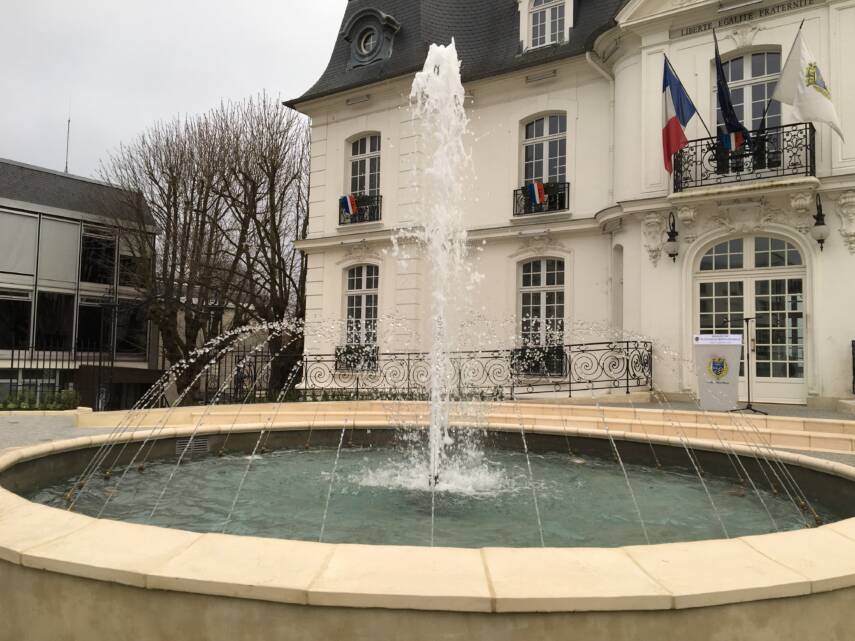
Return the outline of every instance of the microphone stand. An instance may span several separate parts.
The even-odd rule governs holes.
[[[732,410],[732,412],[740,412],[747,411],[763,415],[768,415],[768,413],[754,408],[752,404],[751,391],[752,378],[751,377],[751,362],[750,325],[750,321],[755,320],[757,317],[744,317],[743,319],[745,326],[744,332],[745,346],[747,386],[747,403],[745,408]]]

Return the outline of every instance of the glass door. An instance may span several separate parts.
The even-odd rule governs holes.
[[[806,402],[806,266],[800,251],[796,245],[783,239],[764,235],[730,238],[711,246],[696,265],[695,295],[696,331],[702,334],[744,334],[746,330],[745,320],[750,319],[744,344],[751,354],[751,401],[801,404]],[[747,401],[746,355],[744,350],[741,368],[740,398]]]
[[[750,319],[747,345],[751,351],[752,400],[757,402],[800,403],[805,401],[805,319],[804,280],[800,278],[747,278],[739,280],[706,281],[698,283],[699,334],[745,334],[745,317]],[[745,352],[740,367],[740,398],[747,401],[747,379],[745,375]]]
[[[758,278],[753,281],[754,325],[752,340],[753,371],[756,378],[753,393],[757,400],[764,400],[772,402],[793,402],[795,398],[805,400],[805,319],[804,280],[800,278]]]

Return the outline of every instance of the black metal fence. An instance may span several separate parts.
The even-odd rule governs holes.
[[[690,188],[750,181],[785,176],[816,176],[815,145],[815,126],[810,123],[799,123],[750,132],[750,142],[733,151],[728,150],[719,138],[708,138],[693,140],[674,156],[674,192],[681,192]]]
[[[65,349],[26,349],[0,350],[0,410],[48,410],[69,409],[79,406],[91,407],[97,411],[130,409],[163,374],[158,370],[148,368],[144,360],[125,357],[118,361],[109,349],[100,351],[96,348],[77,351]]]
[[[852,391],[855,395],[855,340],[853,340],[851,344],[852,352]]]
[[[569,397],[594,390],[621,390],[628,394],[634,389],[652,389],[653,375],[652,343],[640,341],[618,341],[517,349],[456,352],[448,356],[452,371],[448,387],[455,396],[462,398],[513,398],[520,395],[538,393],[566,393]],[[427,398],[430,393],[430,361],[428,355],[421,353],[378,353],[369,361],[360,361],[360,367],[342,367],[341,354],[304,356],[302,382],[299,388],[300,397],[308,399],[355,398]]]
[[[101,374],[103,385],[109,386],[113,369],[113,361],[110,354],[95,351],[75,353],[67,350],[45,350],[13,349],[0,352],[0,401],[4,409],[69,409],[80,401],[80,391],[74,381],[80,368],[89,368]]]
[[[529,191],[527,186],[514,191],[513,197],[514,201],[513,215],[516,217],[544,213],[556,212],[566,210],[569,206],[570,183],[544,183],[545,198],[542,204],[535,204],[529,195]]]
[[[267,402],[283,398],[290,401],[336,399],[429,399],[432,362],[425,353],[381,353],[374,345],[357,351],[347,350],[328,355],[304,355],[289,349],[273,354],[267,344],[237,347],[209,363],[199,363],[198,376],[193,374],[191,390],[182,402],[210,404]],[[455,398],[502,399],[537,393],[562,393],[570,397],[595,390],[618,390],[627,393],[635,389],[652,389],[653,376],[652,343],[637,340],[510,349],[457,352],[449,354],[451,379],[446,383]],[[0,354],[0,409],[67,409],[80,403],[98,410],[130,408],[161,375],[160,371],[119,366],[106,354],[87,352],[17,350]]]

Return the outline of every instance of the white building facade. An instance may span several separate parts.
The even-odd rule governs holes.
[[[418,259],[401,262],[391,250],[396,229],[418,224],[424,205],[419,175],[426,159],[407,100],[414,73],[420,68],[429,42],[457,41],[466,91],[472,170],[462,208],[481,281],[472,307],[486,319],[512,327],[482,349],[509,349],[602,340],[643,338],[654,343],[656,388],[672,394],[692,393],[695,386],[691,347],[694,333],[743,333],[747,316],[754,401],[818,404],[852,396],[855,320],[855,76],[846,67],[855,56],[855,1],[734,2],[671,0],[520,0],[517,6],[492,0],[464,9],[449,1],[351,0],[328,69],[313,89],[290,104],[313,119],[310,236],[301,243],[309,261],[307,322],[340,319],[341,331],[310,334],[305,345],[308,354],[330,354],[349,344],[376,345],[381,353],[426,350],[429,275]],[[662,72],[666,54],[712,132],[717,123],[713,27],[717,32],[736,111],[761,144],[732,155],[723,151],[696,116],[686,132],[692,143],[677,156],[674,176],[664,171],[662,149]],[[824,124],[798,123],[788,106],[768,101],[801,23],[806,41],[814,53],[842,121],[845,143]],[[814,238],[818,194],[830,233],[822,248]],[[671,218],[679,235],[675,259],[663,252]],[[534,206],[525,188],[532,182],[544,183],[545,203]],[[357,214],[343,214],[339,199],[355,194]]]

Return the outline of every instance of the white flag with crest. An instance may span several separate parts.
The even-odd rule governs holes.
[[[842,127],[832,100],[831,93],[821,73],[815,57],[811,53],[806,44],[800,31],[797,36],[772,98],[793,107],[795,118],[805,122],[825,122],[843,139]]]

